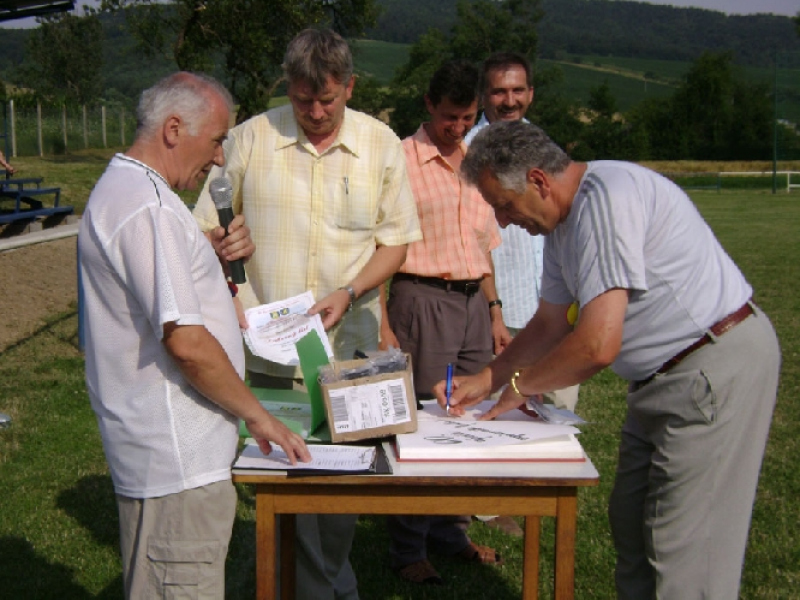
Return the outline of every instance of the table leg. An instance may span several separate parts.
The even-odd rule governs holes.
[[[276,555],[276,517],[274,509],[274,499],[267,486],[256,486],[256,596],[262,600],[277,600]]]
[[[540,531],[540,517],[532,515],[525,515],[525,527],[523,557],[523,571],[522,594],[523,600],[534,600],[538,599],[539,577]]]
[[[296,515],[292,514],[282,514],[280,517],[281,558],[280,556],[281,599],[286,600],[295,600],[296,575],[295,542],[296,536]]]
[[[577,512],[577,488],[564,489],[557,502],[556,530],[555,549],[555,600],[572,600],[574,596],[574,567]]]

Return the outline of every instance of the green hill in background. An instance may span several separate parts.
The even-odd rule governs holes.
[[[125,29],[125,17],[120,14],[105,14],[101,16],[105,38],[103,45],[104,68],[103,73],[105,99],[135,101],[142,89],[148,87],[164,75],[175,70],[176,66],[172,59],[165,57],[145,57],[137,50],[134,40]],[[20,79],[19,69],[25,59],[26,45],[31,29],[0,29],[0,81],[26,87],[24,81]]]
[[[373,77],[383,84],[387,84],[393,77],[397,69],[407,62],[410,48],[410,44],[396,43],[377,40],[358,40],[352,44],[353,48],[355,68],[359,72]]]
[[[559,67],[564,74],[563,87],[564,94],[569,98],[583,105],[587,103],[592,89],[606,83],[617,102],[619,111],[624,112],[648,98],[665,98],[675,91],[675,82],[690,66],[689,62],[663,61],[667,68],[663,71],[652,69],[652,61],[645,61],[640,65],[631,60],[592,56],[580,57],[576,56],[569,60],[559,61],[542,59],[537,62],[537,68]]]
[[[558,58],[559,53],[687,61],[695,60],[703,51],[732,51],[738,64],[767,67],[773,63],[775,52],[800,52],[800,40],[790,17],[767,15],[726,15],[722,12],[618,0],[540,0],[544,16],[538,27],[539,41],[539,55],[545,58]],[[412,43],[431,26],[448,32],[456,18],[456,0],[440,0],[432,4],[429,0],[377,0],[384,10],[375,29],[368,32],[368,37],[393,42]]]

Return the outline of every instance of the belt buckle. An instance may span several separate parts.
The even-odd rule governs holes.
[[[464,283],[464,291],[465,295],[470,296],[474,295],[479,289],[480,285],[478,282],[471,281]]]

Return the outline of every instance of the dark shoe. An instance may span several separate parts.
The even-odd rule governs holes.
[[[486,526],[503,532],[514,537],[523,537],[523,530],[512,516],[498,516],[483,522]]]
[[[421,584],[440,585],[444,584],[443,580],[434,567],[427,559],[424,559],[405,566],[397,570],[398,575],[402,578],[413,583]]]
[[[470,541],[468,546],[454,556],[467,561],[490,565],[502,565],[503,561],[499,553],[489,547],[476,544]]]

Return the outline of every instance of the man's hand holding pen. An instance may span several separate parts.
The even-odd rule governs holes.
[[[476,375],[466,376],[452,376],[448,415],[453,416],[462,416],[466,408],[475,404],[486,398],[491,391],[491,373],[487,367]],[[437,383],[433,388],[433,392],[439,405],[446,410],[448,406],[447,381],[446,379]]]
[[[439,382],[433,387],[433,392],[440,406],[445,409],[450,416],[462,416],[467,408],[476,404],[487,398],[492,393],[492,373],[488,367],[474,375],[453,377],[448,395],[448,379]],[[490,420],[508,411],[519,408],[527,414],[536,418],[541,418],[537,411],[525,404],[529,397],[520,396],[509,384],[503,391],[497,403],[488,411],[479,417],[479,420]],[[535,402],[541,403],[541,396],[537,395],[530,397]]]

